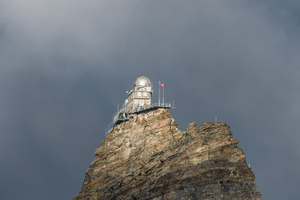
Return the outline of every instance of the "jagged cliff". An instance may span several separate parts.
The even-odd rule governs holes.
[[[95,152],[96,157],[89,167],[85,175],[81,191],[74,200],[97,200],[122,199],[126,200],[145,199],[159,200],[166,199],[255,199],[261,199],[261,194],[254,183],[255,177],[253,171],[246,163],[245,157],[242,149],[238,147],[238,140],[234,139],[228,125],[224,122],[204,123],[197,129],[196,123],[191,123],[185,131],[178,130],[176,121],[170,115],[168,110],[159,109],[150,112],[133,115],[132,119],[117,126],[104,140]]]

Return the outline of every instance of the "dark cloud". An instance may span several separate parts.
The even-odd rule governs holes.
[[[0,128],[1,133],[0,148],[1,169],[0,198],[5,200],[18,199],[72,199],[80,190],[84,174],[94,157],[93,153],[104,137],[104,128],[109,123],[113,114],[126,97],[125,90],[130,90],[137,75],[147,75],[155,86],[153,100],[158,98],[158,81],[165,82],[165,98],[167,102],[174,100],[177,108],[170,112],[182,131],[194,120],[199,127],[204,121],[214,121],[215,117],[229,124],[235,138],[240,139],[240,147],[244,149],[247,161],[253,168],[258,186],[264,199],[296,199],[299,195],[297,188],[300,149],[297,143],[300,139],[298,134],[299,104],[299,14],[300,6],[298,1],[267,0],[261,1],[221,1],[179,2],[128,1],[115,3],[111,1],[66,1],[62,2],[44,1],[12,1],[0,2]]]

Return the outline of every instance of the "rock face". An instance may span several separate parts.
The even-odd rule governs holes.
[[[254,183],[255,177],[251,168],[247,166],[243,150],[238,147],[238,140],[234,139],[228,125],[224,122],[206,123],[197,128],[196,123],[191,123],[185,131],[178,130],[176,121],[170,115],[168,110],[159,109],[150,112],[133,115],[132,119],[117,126],[104,140],[95,153],[96,157],[89,167],[85,175],[81,191],[74,200],[103,200],[122,199],[126,200],[147,199],[157,200],[202,199],[262,199],[259,191]]]

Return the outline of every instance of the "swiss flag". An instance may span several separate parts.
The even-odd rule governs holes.
[[[164,87],[164,83],[161,83],[161,87]]]

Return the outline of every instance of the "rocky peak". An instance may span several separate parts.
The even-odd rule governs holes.
[[[255,177],[252,169],[248,166],[242,149],[238,147],[238,140],[234,139],[228,125],[223,122],[205,122],[198,129],[195,122],[191,123],[185,131],[178,130],[177,122],[171,117],[167,109],[158,109],[153,111],[133,115],[130,120],[119,125],[109,134],[95,151],[95,159],[90,165],[85,175],[83,184],[80,192],[74,200],[122,199],[126,200],[143,199],[151,199],[156,200],[171,199],[261,199],[260,192],[254,183]]]

